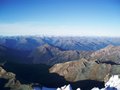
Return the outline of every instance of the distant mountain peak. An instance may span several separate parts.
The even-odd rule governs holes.
[[[116,46],[110,45],[102,49],[98,50],[91,54],[91,58],[93,58],[99,60],[101,62],[113,62],[117,64],[120,64],[120,46]]]
[[[52,47],[52,46],[46,43],[46,44],[43,45],[43,47]]]

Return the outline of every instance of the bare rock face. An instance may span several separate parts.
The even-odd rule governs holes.
[[[64,77],[67,81],[76,82],[74,81],[85,80],[93,80],[104,81],[104,79],[109,72],[110,74],[111,69],[111,65],[107,64],[99,64],[93,61],[89,61],[85,59],[82,59],[78,61],[72,61],[64,63],[57,64],[50,68],[49,71],[51,73],[55,73],[59,74],[59,75]]]
[[[15,78],[16,75],[15,74],[11,72],[8,72],[4,74],[3,77],[4,78],[6,79],[10,79]]]
[[[3,76],[6,72],[1,66],[0,68],[0,78],[4,77]]]
[[[120,46],[116,46],[110,45],[102,49],[98,50],[91,54],[91,58],[94,59],[96,59],[101,62],[106,62],[111,63],[109,62],[113,63],[120,64]]]
[[[0,68],[0,78],[3,78],[8,80],[11,79],[15,79],[15,75],[16,76],[14,73],[10,72],[8,72],[1,67]]]

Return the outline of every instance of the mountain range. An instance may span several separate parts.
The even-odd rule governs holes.
[[[5,36],[1,36],[0,39],[0,45],[7,46],[5,47],[21,50],[30,50],[34,49],[39,46],[41,46],[45,44],[48,44],[52,46],[55,46],[64,50],[88,50],[86,51],[91,50],[89,51],[93,50],[97,50],[105,47],[109,45],[120,45],[120,38],[114,37],[67,37],[63,36],[65,37],[59,36],[57,37],[53,36],[49,37],[41,36],[7,36],[9,37]]]
[[[87,58],[90,56],[91,52],[89,51],[84,51],[70,50],[62,50],[54,46],[51,46],[47,44],[44,45],[39,47],[37,47],[30,55],[30,57],[33,57],[33,62],[34,64],[41,63],[47,64],[50,65],[48,64],[54,65],[55,63],[59,63],[69,61],[76,60],[84,57]]]
[[[107,63],[110,57],[112,59],[112,60],[110,60],[111,63],[119,63],[119,61],[117,60],[115,62],[114,58],[115,59],[120,59],[119,58],[119,50],[118,50],[120,43],[120,39],[118,38],[99,37],[48,37],[26,36],[13,36],[9,37],[0,37],[0,55],[6,55],[1,57],[0,61],[9,61],[9,60],[13,62],[25,63],[27,64],[32,63],[37,64],[41,63],[51,65],[68,61],[79,60],[77,59],[86,58],[86,59],[91,58],[89,57],[96,59],[94,58],[100,59],[97,61],[106,62],[107,60]],[[101,57],[103,53],[103,52],[107,50],[102,50],[104,49],[103,48],[107,49],[106,48],[108,45],[110,50],[113,51],[111,49],[112,45],[114,45],[113,48],[117,46],[118,46],[114,51],[114,53],[111,53],[113,57],[114,59],[113,58],[105,55],[103,61],[102,60],[103,57]],[[98,52],[101,53],[102,53],[99,57],[97,56]],[[109,51],[108,52],[104,52],[106,53],[110,52]],[[106,59],[105,56],[107,57]],[[111,44],[111,47],[110,46]]]
[[[28,36],[20,36],[2,37],[1,35],[0,40],[0,65],[8,71],[12,72],[16,74],[18,79],[23,83],[36,83],[36,82],[44,86],[56,88],[70,83],[72,85],[73,89],[75,89],[81,86],[81,90],[89,90],[95,86],[100,88],[104,85],[103,82],[104,82],[112,75],[116,75],[114,74],[120,75],[120,38],[102,37],[50,37]]]

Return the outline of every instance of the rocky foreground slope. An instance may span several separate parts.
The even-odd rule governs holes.
[[[51,73],[55,73],[59,74],[59,75],[64,77],[67,81],[74,82],[82,80],[91,80],[104,81],[108,78],[109,78],[110,75],[119,74],[120,74],[120,65],[113,65],[102,63],[97,63],[97,62],[93,60],[89,61],[85,59],[81,59],[78,61],[72,61],[64,63],[55,64],[54,66],[49,69],[50,74]]]
[[[30,85],[25,84],[21,84],[18,79],[17,81],[15,77],[17,76],[13,73],[12,72],[8,72],[1,67],[0,68],[0,80],[3,79],[7,80],[7,84],[6,82],[5,84],[2,88],[0,84],[0,90],[72,90],[72,88],[70,84],[66,86],[66,85],[60,88],[54,88],[40,87],[32,87],[32,83],[31,85],[29,84]],[[89,90],[120,90],[120,79],[118,75],[115,75],[110,78],[108,78],[106,79],[105,88],[100,89],[96,87],[92,89]],[[82,90],[79,88],[77,89],[75,90]],[[1,81],[0,83],[2,84]],[[107,80],[108,79],[110,80]]]
[[[54,66],[49,69],[50,73],[55,73],[59,74],[59,75],[64,77],[67,81],[76,82],[74,81],[85,80],[91,80],[104,81],[104,77],[105,79],[107,75],[111,75],[118,74],[119,76],[120,72],[120,46],[116,46],[110,45],[102,49],[96,51],[92,53],[88,59],[83,58],[75,61],[71,61],[64,63],[55,64]]]

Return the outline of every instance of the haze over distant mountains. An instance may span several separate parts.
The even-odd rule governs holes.
[[[47,44],[58,47],[59,48],[65,50],[97,50],[103,48],[108,45],[112,44],[113,45],[120,45],[120,38],[102,37],[61,37],[63,36],[56,37],[52,36],[54,37],[50,36],[52,37],[47,37],[31,36],[13,36],[9,37],[0,37],[0,44],[9,48],[19,49],[20,50],[31,50],[37,47],[37,46],[41,46],[42,45]]]
[[[36,64],[41,63],[52,65],[58,63],[60,63],[68,61],[77,60],[82,58],[86,58],[88,59],[89,57],[93,58],[97,58],[96,57],[100,59],[103,53],[101,52],[108,53],[109,51],[111,52],[109,56],[112,54],[114,56],[115,52],[117,53],[116,56],[118,60],[119,56],[119,47],[116,47],[114,50],[114,46],[119,46],[120,44],[120,38],[116,38],[100,37],[47,37],[23,36],[16,36],[12,37],[0,37],[0,44],[1,48],[0,52],[4,60],[9,60],[7,59],[11,58],[11,61],[15,62],[24,63],[32,63]],[[114,45],[112,49],[112,46],[108,48],[105,50],[101,48],[104,48],[109,45]],[[7,58],[5,58],[4,59],[3,55],[6,54]],[[98,51],[97,52],[93,53],[92,52],[96,51],[97,49]],[[100,53],[102,54],[98,56],[96,55]],[[117,64],[119,62],[116,60]],[[100,49],[102,50],[99,51],[99,49]],[[113,50],[114,52],[111,51]],[[111,58],[113,61],[112,57]],[[107,55],[106,53],[105,55]],[[111,50],[108,50],[109,49]],[[104,57],[105,59],[105,56]]]

